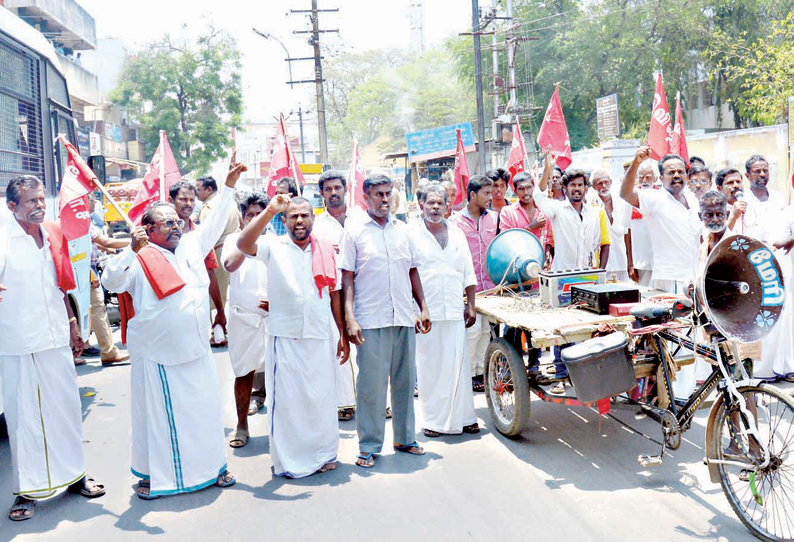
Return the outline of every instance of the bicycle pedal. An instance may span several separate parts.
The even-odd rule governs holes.
[[[661,455],[654,455],[640,454],[637,459],[639,464],[644,467],[654,467],[659,466],[663,463],[663,459]]]

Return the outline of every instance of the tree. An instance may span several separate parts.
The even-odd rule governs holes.
[[[239,125],[243,108],[240,78],[240,55],[234,39],[225,33],[211,28],[192,43],[187,40],[173,41],[168,34],[126,61],[117,86],[111,94],[111,99],[115,104],[129,108],[142,127],[142,137],[149,153],[153,153],[159,141],[159,130],[165,130],[181,171],[200,175],[207,172],[213,162],[226,156],[226,149],[231,143],[230,128]]]

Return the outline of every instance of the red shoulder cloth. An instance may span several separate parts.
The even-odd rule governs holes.
[[[49,242],[55,268],[59,288],[65,292],[76,288],[76,281],[69,253],[68,241],[64,236],[61,230],[60,224],[56,222],[44,222],[42,226],[46,233]]]
[[[146,277],[159,300],[163,299],[182,289],[186,285],[172,265],[160,251],[150,246],[145,246],[139,250],[136,256]],[[126,344],[126,335],[128,323],[135,315],[132,297],[129,293],[124,292],[118,295],[121,325],[122,344]]]
[[[322,238],[317,238],[314,234],[310,234],[310,242],[312,257],[311,271],[321,299],[322,297],[322,290],[325,286],[329,286],[329,291],[335,288],[336,284],[336,272],[335,251],[332,245],[326,240]]]

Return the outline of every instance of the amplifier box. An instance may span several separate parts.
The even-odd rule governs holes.
[[[605,315],[609,313],[609,307],[611,304],[626,303],[636,303],[640,301],[640,293],[638,288],[632,285],[615,283],[610,283],[606,284],[573,286],[571,289],[571,303],[601,315]]]
[[[544,306],[558,307],[567,306],[571,301],[571,290],[573,286],[601,284],[605,283],[605,270],[601,269],[576,269],[574,270],[550,271],[542,271],[539,275],[541,302]]]

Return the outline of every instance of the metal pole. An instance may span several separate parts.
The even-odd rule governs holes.
[[[312,0],[312,18],[313,32],[312,37],[314,52],[316,93],[317,107],[318,125],[321,160],[322,165],[328,163],[328,144],[327,139],[324,97],[322,67],[320,55],[318,0]]]
[[[299,104],[299,112],[298,110],[299,118],[300,135],[301,153],[301,162],[305,164],[306,163],[305,154],[304,132],[303,131],[303,122],[302,109]]]
[[[283,42],[274,36],[268,33],[260,31],[253,27],[252,26],[252,30],[258,35],[266,39],[272,39],[278,42],[284,50],[288,60],[292,58]],[[287,61],[289,77],[289,84],[292,89],[293,87],[293,78],[291,68],[291,62]]]
[[[472,26],[474,45],[475,79],[476,95],[477,117],[478,153],[478,165],[480,174],[485,173],[485,133],[483,103],[483,95],[481,45],[479,19],[479,9],[478,0],[472,0]]]

